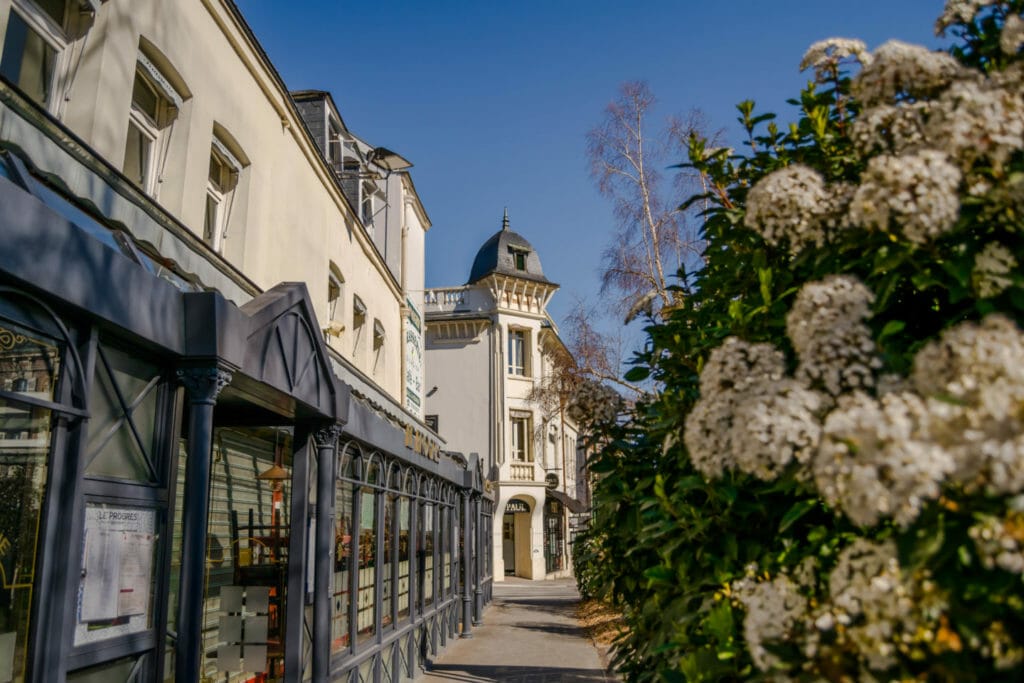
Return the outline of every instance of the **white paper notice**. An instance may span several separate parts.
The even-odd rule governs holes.
[[[150,610],[153,576],[153,554],[156,541],[156,510],[138,507],[123,507],[100,504],[87,504],[85,514],[83,573],[78,592],[78,616],[74,641],[77,646],[144,631],[150,627]]]
[[[99,529],[87,529],[85,543],[86,547],[84,580],[80,620],[85,622],[111,620],[118,616],[119,580],[123,534]]]
[[[118,616],[128,616],[144,614],[148,611],[153,551],[153,535],[140,533],[124,533],[120,561],[120,573],[118,607]]]

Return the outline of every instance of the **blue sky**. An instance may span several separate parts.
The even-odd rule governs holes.
[[[610,205],[598,194],[588,174],[584,139],[625,80],[646,80],[659,100],[652,120],[656,125],[672,114],[698,106],[740,146],[734,105],[745,98],[757,101],[759,111],[776,111],[783,122],[794,118],[785,99],[796,96],[807,79],[797,68],[805,49],[814,41],[833,36],[861,38],[871,49],[890,39],[938,46],[931,27],[942,10],[942,0],[825,0],[641,1],[391,2],[236,0],[289,89],[329,89],[350,129],[371,144],[395,150],[416,164],[411,173],[433,225],[427,237],[427,286],[464,284],[477,249],[501,224],[503,206],[509,209],[512,229],[524,235],[538,250],[546,276],[562,286],[550,308],[559,324],[576,296],[600,306],[598,266],[614,224]]]

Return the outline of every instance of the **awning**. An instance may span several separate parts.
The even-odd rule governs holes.
[[[583,513],[588,511],[588,506],[584,503],[558,490],[547,490],[547,497],[555,499],[559,501],[573,513],[578,514]]]

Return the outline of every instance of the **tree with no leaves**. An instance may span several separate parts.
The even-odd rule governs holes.
[[[618,311],[629,321],[644,311],[656,316],[662,308],[671,308],[679,292],[669,289],[679,268],[700,260],[701,240],[675,199],[693,194],[692,184],[702,179],[684,171],[674,175],[670,197],[665,198],[666,187],[659,170],[683,157],[686,142],[693,131],[708,138],[706,116],[696,108],[685,116],[670,119],[665,129],[656,136],[649,135],[647,119],[656,100],[645,82],[628,82],[621,86],[617,97],[607,106],[602,122],[587,134],[587,150],[591,173],[601,194],[613,202],[618,227],[603,255],[602,292],[619,294]]]

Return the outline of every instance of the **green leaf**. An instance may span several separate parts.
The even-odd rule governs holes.
[[[727,643],[733,638],[734,624],[731,606],[728,601],[722,600],[714,608],[709,611],[705,620],[705,627],[708,633],[723,644]]]
[[[771,305],[771,294],[772,272],[771,268],[762,268],[758,270],[758,275],[760,287],[760,292],[763,300],[766,306]]]
[[[894,334],[901,332],[906,326],[905,322],[897,320],[891,320],[885,325],[879,335],[879,341]]]
[[[643,366],[635,366],[625,373],[624,377],[627,381],[634,382],[638,382],[647,379],[650,375],[650,368]]]
[[[815,507],[818,502],[814,499],[799,501],[790,507],[783,517],[779,525],[779,532],[782,533],[789,529],[792,525]]]

